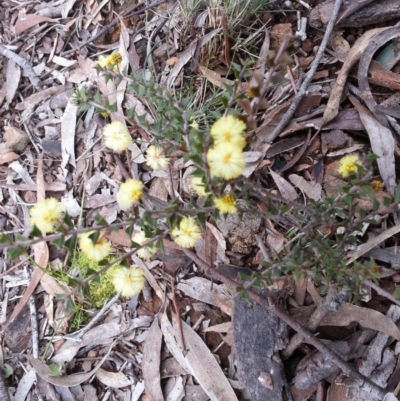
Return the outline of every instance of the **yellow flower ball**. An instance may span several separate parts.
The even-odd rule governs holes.
[[[129,131],[123,123],[119,121],[115,121],[105,125],[104,130],[103,128],[104,143],[106,147],[118,153],[122,152],[128,148],[132,141]]]
[[[140,180],[134,179],[129,179],[121,184],[119,190],[117,194],[117,201],[122,210],[126,210],[132,207],[131,206],[139,201],[142,195],[144,185]]]
[[[192,248],[202,237],[201,231],[194,218],[190,217],[183,217],[178,227],[173,228],[171,232],[175,242],[183,248]]]
[[[233,214],[237,213],[236,201],[235,197],[231,194],[227,193],[221,198],[216,198],[214,199],[214,203],[220,212]]]
[[[161,170],[165,169],[168,165],[169,164],[169,160],[170,159],[165,156],[163,148],[158,146],[156,146],[152,145],[147,148],[146,153],[146,164],[154,170]]]
[[[360,160],[359,159],[357,155],[347,155],[342,158],[339,163],[338,173],[344,178],[346,178],[353,174],[356,174],[361,166]]]
[[[109,255],[111,251],[111,243],[106,239],[102,233],[101,233],[95,244],[90,237],[95,231],[91,231],[89,232],[83,233],[79,235],[79,245],[82,251],[87,257],[89,259],[96,261],[101,261]]]
[[[113,65],[117,65],[121,63],[122,59],[122,55],[118,52],[114,52],[105,59],[105,66],[107,67]]]
[[[42,233],[48,233],[53,231],[62,221],[66,211],[66,206],[54,198],[48,198],[44,200],[39,202],[30,209],[30,222],[32,226],[36,226]]]
[[[137,251],[137,255],[141,258],[147,261],[151,259],[153,255],[157,252],[157,248],[152,245],[154,244],[149,244],[151,245],[142,248]],[[143,230],[139,230],[141,231],[134,232],[132,236],[132,241],[140,245],[142,245],[150,239],[148,237],[147,239]]]
[[[234,116],[229,115],[219,118],[213,125],[210,132],[216,146],[224,144],[231,144],[236,146],[241,149],[245,148],[246,142],[245,132],[246,128],[246,124],[242,121]]]
[[[136,266],[132,266],[131,268],[120,267],[114,274],[113,281],[114,286],[116,291],[121,293],[122,296],[127,297],[133,296],[139,293],[144,287],[146,281],[142,269]]]
[[[207,159],[209,166],[211,175],[217,177],[227,180],[233,179],[239,177],[242,173],[246,165],[245,157],[241,148],[236,145],[229,143],[225,144],[222,144],[210,149],[207,154]]]
[[[193,176],[191,180],[191,185],[194,191],[200,196],[207,196],[208,194],[208,193],[205,188],[205,184],[203,182],[201,177]]]
[[[371,183],[371,187],[374,192],[379,192],[383,190],[383,185],[382,181],[378,180],[372,180]]]
[[[113,71],[117,71],[118,70],[118,66],[121,62],[122,60],[122,56],[120,53],[116,52],[106,57],[102,55],[100,55],[98,59],[98,63],[102,68],[106,68],[110,66],[113,66]]]

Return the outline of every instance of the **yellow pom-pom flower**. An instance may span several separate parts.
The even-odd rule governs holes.
[[[135,295],[139,293],[144,288],[145,282],[145,278],[142,269],[136,266],[132,266],[131,268],[120,267],[119,269],[115,271],[113,279],[113,283],[116,291],[121,293],[122,296],[126,297],[130,297]]]
[[[234,116],[228,115],[229,116],[224,116],[217,120],[213,125],[210,132],[216,146],[223,144],[231,144],[236,146],[241,149],[245,148],[246,142],[245,132],[246,128],[246,124],[242,121]]]
[[[103,128],[104,143],[106,147],[118,153],[122,152],[128,148],[132,141],[129,131],[123,123],[119,121],[115,121],[105,125],[104,130]]]
[[[372,180],[371,183],[371,187],[374,192],[379,192],[383,190],[383,185],[382,181],[378,180]]]
[[[109,255],[111,251],[111,245],[101,232],[95,244],[90,237],[95,231],[91,231],[89,232],[83,233],[79,235],[79,245],[82,251],[87,257],[88,259],[96,261],[101,261]]]
[[[30,222],[32,226],[34,225],[43,233],[48,233],[54,231],[57,225],[61,223],[66,211],[66,206],[54,198],[49,198],[39,202],[30,209]]]
[[[215,197],[214,202],[219,211],[223,213],[228,213],[233,214],[237,213],[236,201],[235,197],[232,194],[228,193],[221,198],[216,198]]]
[[[146,151],[146,164],[154,170],[161,170],[165,169],[168,165],[169,164],[169,160],[170,159],[165,156],[163,148],[158,146],[150,145]]]
[[[346,178],[353,174],[356,174],[361,166],[360,160],[359,159],[357,155],[347,155],[342,158],[339,163],[338,173],[344,178]]]
[[[194,218],[190,217],[184,217],[181,221],[178,227],[173,228],[171,232],[175,242],[183,248],[192,248],[202,237],[201,231]]]
[[[194,191],[200,196],[207,196],[208,194],[208,193],[205,188],[205,184],[203,182],[201,177],[193,176],[191,180],[191,185]]]
[[[121,63],[122,59],[122,55],[118,52],[114,52],[105,59],[105,66],[107,67],[113,65],[118,65]]]
[[[239,177],[242,173],[246,164],[245,157],[241,148],[231,143],[222,144],[210,149],[207,154],[207,159],[209,166],[211,175],[217,177],[227,180],[233,179]]]
[[[157,248],[152,245],[154,244],[149,245],[142,248],[137,251],[137,255],[141,258],[147,261],[151,259],[153,255],[157,252]],[[147,239],[143,230],[141,230],[134,233],[133,233],[132,237],[132,241],[140,245],[142,245],[150,239],[148,237]]]
[[[118,67],[122,60],[122,55],[118,52],[116,52],[106,57],[102,55],[98,57],[98,64],[103,68],[107,68],[111,66],[114,66],[112,70],[117,71]]]
[[[144,185],[140,180],[134,179],[129,179],[121,184],[119,190],[117,194],[117,201],[122,210],[128,210],[131,206],[139,201],[142,195]]]

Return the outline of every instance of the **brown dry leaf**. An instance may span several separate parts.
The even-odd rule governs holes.
[[[220,308],[225,314],[231,315],[232,302],[224,293],[222,285],[218,285],[205,278],[198,277],[194,277],[187,280],[183,280],[178,284],[177,288],[181,291],[186,295],[194,299],[196,299],[202,302],[216,306]]]
[[[13,398],[15,400],[25,400],[30,391],[31,388],[36,381],[37,380],[35,371],[33,370],[32,370],[28,372],[24,374],[24,375],[18,384],[18,386]]]
[[[184,350],[180,347],[178,339],[178,335],[176,331],[172,326],[166,314],[167,313],[163,313],[161,317],[161,328],[164,338],[165,343],[169,351],[182,368],[187,372],[190,373],[183,355]]]
[[[372,309],[359,307],[348,303],[343,303],[337,311],[328,313],[319,325],[326,326],[346,326],[353,322],[357,322],[363,327],[383,332],[399,341],[400,339],[400,331],[394,322],[381,313]]]
[[[334,86],[331,92],[323,117],[324,123],[327,123],[335,118],[339,111],[339,107],[346,82],[351,69],[361,57],[368,45],[375,35],[389,28],[378,28],[376,29],[368,30],[356,41],[348,53],[345,61],[338,75]]]
[[[209,327],[202,330],[204,333],[209,332],[227,333],[231,331],[232,331],[232,322],[226,322],[212,326]]]
[[[142,369],[146,393],[152,401],[164,401],[164,399],[161,387],[160,364],[160,359],[162,340],[162,335],[157,318],[155,318],[148,332],[144,346],[143,353],[143,360]]]
[[[378,168],[381,176],[389,193],[394,196],[396,188],[395,160],[394,155],[395,147],[395,143],[392,132],[378,121],[367,108],[366,108],[353,96],[349,94],[349,98],[358,111],[361,119],[369,136],[372,150],[375,155],[380,156],[377,160]]]
[[[114,338],[124,332],[129,326],[119,318],[117,318],[106,322],[90,330],[84,334],[80,342],[68,340],[63,343],[51,360],[52,363],[60,364],[64,362],[69,362],[73,359],[80,348],[90,345],[92,347],[99,345],[104,345],[112,343]]]
[[[300,176],[295,174],[292,174],[288,176],[289,180],[298,188],[307,195],[307,197],[316,201],[321,199],[322,193],[322,189],[321,184],[314,182],[315,181],[310,182],[306,181],[303,177]]]
[[[168,86],[172,86],[176,78],[185,64],[190,61],[194,54],[197,46],[201,47],[200,48],[210,41],[211,39],[221,31],[221,27],[217,29],[215,29],[201,37],[201,39],[195,39],[186,49],[180,56],[179,60],[173,67],[170,72],[167,82]]]
[[[370,241],[359,246],[357,250],[349,254],[349,258],[346,264],[348,265],[352,263],[360,257],[366,253],[374,248],[386,239],[391,237],[400,232],[400,225],[396,225],[385,231],[374,238]]]
[[[21,76],[21,68],[11,60],[8,61],[6,76],[7,85],[6,86],[6,99],[8,104],[10,104],[14,97],[18,88]]]
[[[163,289],[160,286],[157,281],[147,267],[145,263],[140,258],[135,255],[130,256],[137,266],[138,266],[143,270],[145,277],[149,284],[153,289],[160,300],[164,300],[165,296]]]
[[[8,153],[1,155],[0,156],[0,165],[4,164],[9,163],[19,158],[20,156],[17,154],[13,152],[8,152]]]
[[[39,360],[32,357],[30,357],[30,362],[38,375],[47,382],[57,386],[70,388],[78,385],[82,383],[87,380],[96,373],[101,366],[108,357],[115,343],[115,341],[110,347],[108,351],[101,360],[96,367],[89,372],[85,373],[77,373],[69,375],[61,376],[53,376],[50,367]]]
[[[189,325],[182,321],[182,330],[186,348],[188,351],[184,357],[186,365],[203,389],[208,395],[212,401],[237,401],[237,398],[229,382],[217,362],[215,358],[202,339]]]
[[[168,66],[172,66],[178,62],[179,60],[179,58],[175,56],[171,58],[166,61],[166,63]]]
[[[294,187],[286,180],[278,174],[276,173],[271,169],[270,168],[270,173],[274,181],[277,186],[282,198],[287,200],[294,201],[296,200],[298,196],[296,191]]]
[[[41,23],[46,22],[58,22],[58,19],[52,19],[44,16],[33,14],[26,14],[24,19],[18,18],[18,19],[15,25],[15,33],[17,36],[24,32],[25,31]]]
[[[131,380],[129,380],[125,374],[121,372],[109,372],[100,368],[99,368],[96,373],[95,375],[99,381],[103,383],[105,385],[112,388],[120,388],[128,386],[132,384]]]
[[[214,85],[220,88],[223,88],[225,83],[226,84],[232,86],[234,85],[234,81],[232,81],[228,79],[222,78],[221,75],[205,67],[206,66],[199,65],[198,68],[208,81],[209,81]]]
[[[50,97],[54,96],[66,91],[66,90],[70,89],[70,85],[62,85],[58,86],[53,86],[40,92],[36,92],[15,106],[15,109],[19,111],[24,110],[28,108],[33,107],[40,102],[44,101]]]

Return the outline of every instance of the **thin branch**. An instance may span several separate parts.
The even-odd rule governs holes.
[[[306,91],[318,67],[326,47],[329,40],[337,18],[343,0],[336,0],[334,6],[332,14],[324,35],[323,39],[321,43],[318,51],[315,58],[311,64],[310,69],[307,74],[297,94],[294,98],[289,108],[275,128],[273,132],[267,137],[267,142],[271,144],[275,140],[282,130],[289,122],[306,93]]]

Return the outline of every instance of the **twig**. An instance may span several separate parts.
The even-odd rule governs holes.
[[[36,74],[31,65],[26,59],[18,55],[4,46],[4,45],[0,44],[0,54],[6,57],[11,60],[17,64],[23,69],[25,74],[29,79],[31,83],[38,91],[42,90],[42,86],[41,82],[39,78]]]
[[[332,350],[297,322],[285,311],[279,306],[275,302],[271,297],[265,298],[262,297],[252,290],[247,290],[247,292],[252,301],[264,307],[273,313],[294,330],[302,335],[307,343],[312,345],[329,358],[347,375],[361,381],[366,388],[376,391],[379,396],[383,398],[386,393],[383,388],[374,383],[368,378],[363,375],[339,356],[336,352]],[[201,268],[214,279],[222,282],[235,290],[238,283],[214,269],[200,258],[192,251],[187,249],[182,249],[183,252],[190,258]]]
[[[395,298],[395,297],[388,292],[383,289],[371,281],[369,280],[365,280],[363,284],[373,289],[381,296],[386,298],[395,304],[399,306],[400,306],[400,300]]]
[[[184,352],[185,351],[184,338],[182,327],[181,317],[180,313],[179,308],[176,301],[176,294],[174,286],[172,286],[172,301],[174,308],[176,316],[176,320],[178,325],[178,341],[182,351]]]
[[[297,94],[294,98],[289,108],[275,128],[273,132],[266,138],[267,143],[272,143],[288,123],[305,95],[308,87],[318,67],[326,47],[336,21],[343,0],[336,0],[335,2],[333,11],[322,41],[319,48],[315,58],[311,64],[310,69],[307,74]]]

